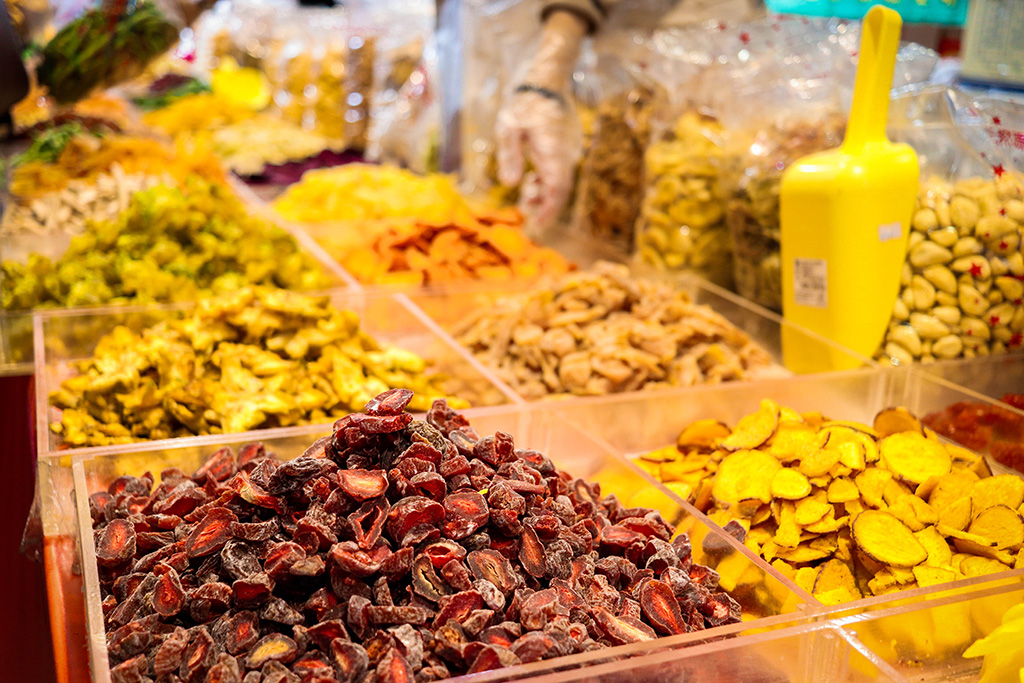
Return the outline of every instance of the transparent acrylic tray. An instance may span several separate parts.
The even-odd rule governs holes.
[[[714,567],[722,576],[722,586],[733,594],[753,621],[622,647],[591,652],[473,676],[471,680],[492,681],[532,678],[546,681],[581,680],[579,667],[587,666],[588,680],[649,680],[667,666],[684,681],[690,673],[711,666],[728,666],[734,672],[762,671],[768,678],[728,678],[720,680],[822,681],[821,674],[839,665],[851,675],[830,680],[894,681],[883,663],[851,648],[840,633],[816,624],[804,598],[785,580],[726,533],[705,523],[699,513],[659,486],[646,503],[660,510],[666,520],[691,534],[695,561]],[[47,556],[47,568],[51,581],[51,612],[57,620],[52,629],[73,638],[79,621],[84,623],[89,661],[95,683],[109,683],[110,679],[88,495],[106,488],[116,476],[178,467],[187,472],[194,470],[204,458],[225,444],[236,448],[250,441],[249,435],[225,435],[198,444],[147,442],[129,451],[120,448],[73,452],[69,459],[40,461],[44,526],[55,552]],[[617,482],[620,488],[603,490],[627,497],[631,491],[650,484],[645,475],[598,440],[536,406],[504,406],[463,411],[481,435],[500,430],[513,434],[517,446],[535,448],[549,455],[557,466],[575,476]],[[317,438],[329,432],[323,427],[309,426],[258,435],[267,448],[285,459],[295,457]],[[74,613],[76,596],[83,602],[84,620]]]
[[[49,430],[49,424],[59,420],[60,410],[49,405],[49,396],[60,387],[62,381],[76,373],[75,362],[91,357],[99,340],[118,324],[137,332],[161,321],[181,316],[193,308],[193,304],[155,306],[109,307],[96,309],[38,311],[34,318],[36,361],[35,365],[37,452],[40,458],[66,454],[58,435]],[[359,315],[361,327],[379,342],[410,351],[429,361],[433,369],[445,376],[445,390],[451,395],[472,399],[471,403],[478,406],[497,405],[517,401],[515,395],[495,381],[474,359],[468,357],[451,339],[400,296],[347,289],[327,292],[334,307],[355,311]],[[187,443],[203,443],[204,437],[188,437]]]
[[[976,392],[997,400],[1008,394],[1024,394],[1024,354],[1015,353],[967,359],[938,362],[919,366],[922,372],[933,375],[968,388]]]

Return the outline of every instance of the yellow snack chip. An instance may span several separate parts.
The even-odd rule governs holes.
[[[937,507],[938,513],[938,523],[943,526],[960,531],[966,530],[971,520],[973,513],[973,503],[970,497],[965,496],[943,507]]]
[[[690,449],[695,449],[700,451],[713,449],[715,442],[730,435],[730,430],[727,425],[717,420],[711,419],[701,419],[687,426],[679,435],[677,439],[677,448],[682,451],[686,451]]]
[[[976,514],[986,508],[998,505],[1003,505],[1016,509],[1024,502],[1024,480],[1016,476],[1007,474],[990,477],[974,482],[970,493]]]
[[[796,514],[795,505],[789,501],[784,501],[782,504],[778,529],[774,538],[775,543],[781,547],[786,548],[796,548],[800,543],[800,538],[801,532],[800,528],[796,522]]]
[[[925,561],[928,555],[927,551],[904,523],[889,513],[878,510],[868,510],[861,513],[852,521],[851,528],[853,540],[862,552],[879,563],[896,567],[911,567]]]
[[[820,439],[817,431],[805,424],[782,423],[772,438],[767,451],[782,462],[787,463],[802,458],[804,454],[818,448]]]
[[[758,411],[741,419],[731,434],[720,441],[718,447],[731,451],[756,448],[766,443],[775,433],[779,423],[780,415],[780,408],[775,402],[768,399],[763,399]]]
[[[827,498],[830,503],[846,503],[860,499],[860,491],[853,482],[846,478],[837,478],[830,483],[827,492]]]
[[[797,564],[811,562],[831,557],[834,552],[824,548],[820,549],[807,546],[800,546],[793,548],[779,548],[777,555],[780,558]]]
[[[771,485],[774,475],[782,466],[775,458],[768,454],[757,450],[739,450],[726,457],[721,463],[714,479],[712,491],[714,499],[725,504],[736,503],[742,500],[755,498],[765,503],[771,502]]]
[[[917,517],[912,506],[909,499],[914,497],[909,495],[903,495],[897,499],[888,507],[887,511],[898,519],[914,532],[924,529],[925,527]]]
[[[993,541],[995,549],[1004,549],[1024,543],[1024,522],[1014,509],[1000,504],[982,510],[968,528],[968,532]]]
[[[805,532],[809,532],[819,534],[827,534],[835,532],[845,527],[849,521],[849,516],[843,516],[836,519],[834,510],[831,510],[823,519],[804,527]]]
[[[775,498],[780,498],[788,500],[800,500],[811,493],[811,485],[804,474],[792,469],[784,468],[776,472],[771,482],[771,495]]]
[[[816,567],[802,567],[797,569],[793,580],[796,585],[808,593],[813,593],[815,583],[820,569]]]
[[[952,560],[952,551],[944,537],[938,532],[934,526],[929,526],[924,529],[915,533],[915,536],[918,540],[926,549],[928,553],[928,557],[924,564],[933,567],[947,567],[951,566]]]
[[[902,432],[915,432],[923,436],[922,423],[910,411],[903,407],[892,407],[880,411],[874,419],[873,426],[875,431],[883,438]]]
[[[988,558],[976,556],[966,556],[960,564],[960,572],[966,577],[971,577],[1006,571],[1007,569],[1006,565],[995,560]]]
[[[941,476],[950,472],[952,467],[952,457],[942,444],[927,438],[918,432],[899,432],[886,437],[879,444],[881,461],[898,479],[915,484],[921,484],[933,476]]]
[[[863,500],[869,507],[879,508],[884,505],[883,494],[886,485],[892,478],[892,473],[887,470],[876,468],[872,468],[860,473],[854,479],[855,484],[860,491]]]
[[[805,499],[796,504],[795,522],[801,526],[806,526],[821,520],[829,513],[834,512],[834,508],[829,504],[813,499]]]
[[[968,541],[981,548],[995,549],[996,545],[995,541],[988,538],[939,524],[935,526],[938,532],[956,540]]]
[[[843,561],[833,558],[823,564],[815,580],[813,593],[818,594],[839,589],[843,589],[852,594],[856,594],[856,598],[861,597],[849,564]]]
[[[851,470],[863,470],[867,465],[865,449],[862,443],[858,441],[845,441],[834,448],[840,451],[840,464]]]
[[[961,498],[969,495],[973,485],[979,479],[978,475],[968,470],[959,470],[939,477],[933,488],[928,496],[927,500],[936,510],[940,510]]]
[[[820,477],[827,474],[840,460],[842,452],[838,449],[826,447],[806,452],[801,459],[798,470],[809,478]]]
[[[939,567],[921,565],[913,567],[912,571],[916,581],[919,586],[924,587],[955,581],[958,575],[953,570]]]

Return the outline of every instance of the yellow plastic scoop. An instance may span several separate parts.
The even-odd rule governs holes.
[[[786,318],[864,356],[872,357],[883,338],[898,291],[919,176],[917,156],[909,145],[890,143],[885,134],[889,97],[902,23],[898,12],[877,5],[868,12],[863,23],[860,54],[851,111],[845,138],[841,148],[805,157],[791,166],[782,179],[780,201],[783,312]],[[846,369],[859,364],[839,351],[822,352],[824,346],[812,343],[810,337],[783,328],[783,354],[786,367],[798,372]]]

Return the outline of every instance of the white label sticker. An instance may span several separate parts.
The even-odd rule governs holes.
[[[898,222],[893,222],[891,223],[883,224],[879,225],[878,230],[879,241],[884,243],[885,242],[899,239],[902,234],[901,224]]]
[[[826,308],[828,299],[827,284],[827,261],[822,259],[795,258],[794,263],[794,300],[796,304],[804,305],[819,308]]]

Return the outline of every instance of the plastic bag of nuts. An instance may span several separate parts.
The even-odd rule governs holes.
[[[893,316],[878,356],[895,364],[972,357],[1023,350],[1024,340],[1024,253],[1021,245],[1024,232],[1024,176],[1017,170],[1019,161],[1005,154],[1024,139],[1024,133],[1008,128],[998,110],[986,113],[992,102],[967,101],[963,94],[939,88],[931,88],[895,99],[892,136],[914,145],[921,158],[922,182],[911,226],[907,258],[903,267],[901,293],[893,305]],[[969,116],[958,124],[953,118],[950,104]]]

